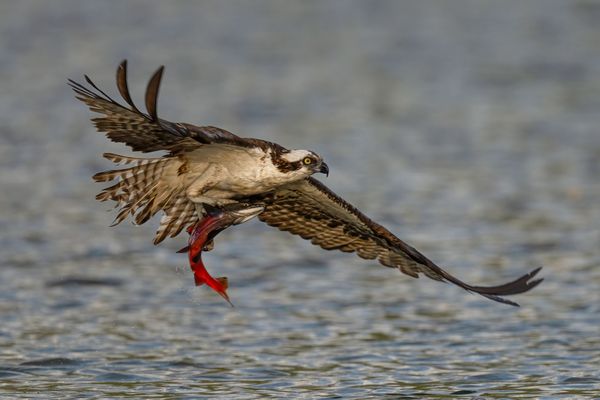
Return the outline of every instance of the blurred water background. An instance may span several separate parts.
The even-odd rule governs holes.
[[[28,1],[0,1],[0,396],[7,398],[391,398],[591,398],[600,396],[600,1],[213,1],[190,2],[126,1]],[[352,255],[325,251],[254,221],[223,233],[205,260],[212,274],[229,276],[234,309],[205,287],[195,288],[185,256],[173,253],[185,243],[184,235],[155,247],[151,243],[157,220],[137,228],[128,223],[109,229],[114,213],[93,198],[100,188],[89,176],[108,165],[99,155],[107,151],[129,154],[123,146],[112,144],[90,126],[90,112],[74,99],[65,80],[88,74],[104,89],[115,95],[114,73],[120,60],[129,59],[130,90],[140,104],[149,74],[166,64],[158,114],[170,120],[217,125],[241,135],[269,139],[292,148],[310,148],[324,156],[332,171],[325,184],[453,273],[471,283],[500,284],[542,264],[545,283],[517,299],[523,307],[514,309],[427,279],[416,280]]]

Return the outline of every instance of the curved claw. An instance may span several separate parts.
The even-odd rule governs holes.
[[[209,252],[213,250],[214,248],[214,239],[209,239],[204,245],[202,249],[204,251]]]

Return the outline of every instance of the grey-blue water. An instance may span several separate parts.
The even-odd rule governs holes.
[[[6,398],[415,398],[600,398],[600,3],[593,1],[371,1],[214,1],[195,2],[5,1],[0,3],[0,395]],[[88,74],[113,95],[115,66],[129,58],[131,90],[139,103],[149,75],[161,64],[167,65],[158,110],[165,119],[220,126],[238,134],[269,139],[293,148],[309,148],[323,155],[332,171],[325,184],[466,282],[498,284],[543,264],[544,283],[531,292],[514,298],[523,307],[512,308],[424,278],[417,280],[348,254],[328,252],[254,221],[224,232],[204,260],[212,274],[230,278],[233,309],[207,287],[194,287],[185,255],[173,253],[186,242],[185,235],[156,247],[151,244],[157,220],[137,228],[128,223],[109,228],[115,213],[93,199],[100,188],[89,176],[110,164],[100,158],[102,151],[128,153],[93,130],[88,110],[73,98],[65,80]]]

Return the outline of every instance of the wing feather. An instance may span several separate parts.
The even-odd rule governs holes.
[[[117,72],[117,85],[119,92],[123,98],[128,104],[131,108],[132,111],[137,113],[142,114],[139,110],[135,105],[132,99],[128,88],[127,77],[127,62],[125,59],[119,66]]]
[[[174,237],[186,226],[197,221],[195,206],[185,195],[185,190],[162,176],[162,170],[169,164],[169,159],[173,159],[185,152],[194,150],[201,146],[216,144],[224,144],[236,146],[268,148],[283,151],[281,146],[257,139],[239,137],[232,133],[217,127],[175,123],[159,118],[157,112],[157,103],[160,85],[164,70],[162,66],[153,74],[147,86],[145,97],[147,113],[143,113],[135,104],[130,93],[127,80],[127,63],[125,59],[116,70],[116,86],[126,105],[120,104],[101,89],[85,74],[86,86],[69,79],[68,83],[74,91],[76,97],[87,105],[91,111],[100,114],[92,119],[98,131],[105,133],[110,140],[128,145],[132,150],[146,153],[165,150],[171,153],[159,158],[146,159],[109,154],[104,156],[116,164],[133,164],[132,167],[101,172],[95,175],[94,179],[99,182],[118,181],[96,196],[99,201],[113,200],[117,202],[116,207],[121,207],[114,223],[118,224],[130,215],[136,223],[143,224],[160,210],[165,212],[154,240],[155,245],[167,237]]]
[[[346,252],[355,252],[360,258],[375,259],[384,266],[396,268],[407,275],[417,278],[422,274],[434,280],[450,282],[468,291],[476,293],[498,302],[518,306],[518,304],[502,297],[526,292],[540,283],[543,279],[531,280],[541,268],[535,270],[514,281],[502,285],[487,287],[470,285],[460,280],[438,266],[418,251],[398,238],[385,228],[370,219],[314,178],[308,179],[291,184],[253,200],[265,205],[265,211],[258,216],[260,220],[279,229],[302,237],[327,250],[340,250]]]
[[[157,113],[157,102],[159,89],[162,76],[164,70],[164,66],[161,66],[153,75],[150,80],[148,84],[146,93],[145,97],[146,107],[151,121],[155,122],[159,121]]]
[[[106,133],[107,137],[114,142],[124,143],[136,151],[145,152],[153,152],[163,150],[169,151],[173,154],[193,150],[202,145],[217,143],[248,147],[265,147],[282,148],[275,144],[252,138],[242,138],[221,128],[210,126],[196,126],[191,124],[171,122],[158,117],[157,110],[157,103],[160,85],[164,69],[163,65],[155,72],[148,83],[145,96],[146,114],[140,111],[135,105],[130,94],[127,82],[127,62],[125,59],[117,68],[116,81],[118,90],[127,105],[125,106],[116,101],[103,91],[85,74],[85,79],[89,87],[83,85],[72,80],[68,80],[78,99],[85,103],[92,111],[102,115],[92,119],[98,131]]]

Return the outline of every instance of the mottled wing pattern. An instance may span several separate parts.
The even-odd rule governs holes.
[[[398,238],[385,228],[371,220],[354,207],[342,199],[313,177],[302,181],[288,185],[254,200],[265,205],[265,211],[258,216],[260,220],[281,230],[298,235],[327,250],[338,250],[346,252],[356,252],[358,256],[367,259],[377,259],[383,266],[399,268],[405,274],[417,278],[421,273],[434,280],[451,282],[469,291],[477,293],[496,301],[513,305],[518,304],[498,296],[518,294],[529,290],[541,282],[541,279],[530,281],[540,269],[535,270],[510,283],[493,287],[472,286],[463,282],[439,267],[415,249]]]
[[[168,206],[164,208],[164,214],[160,221],[160,225],[157,231],[153,242],[155,245],[159,243],[167,237],[175,237],[186,227],[198,221],[198,215],[194,203],[189,200],[182,193],[182,195],[172,199]]]
[[[114,224],[122,222],[127,216],[131,216],[136,224],[142,224],[162,209],[165,214],[162,218],[154,240],[155,245],[168,237],[174,237],[186,226],[196,221],[197,217],[194,204],[185,195],[185,190],[171,177],[165,177],[164,170],[177,161],[177,157],[200,146],[221,143],[240,146],[268,146],[267,142],[254,139],[241,138],[228,131],[213,126],[196,126],[189,124],[169,122],[157,116],[157,102],[159,89],[164,67],[158,69],[148,83],[145,98],[147,113],[140,111],[131,98],[127,82],[127,62],[123,61],[117,69],[116,80],[119,92],[127,106],[120,104],[95,85],[89,77],[85,76],[88,87],[69,79],[69,84],[75,92],[77,98],[83,102],[93,111],[102,115],[92,119],[98,131],[106,133],[107,137],[115,142],[125,143],[135,151],[150,152],[166,150],[171,153],[159,158],[139,158],[108,154],[103,155],[116,164],[133,164],[129,167],[101,172],[95,175],[94,179],[99,182],[117,181],[113,185],[103,190],[97,197],[100,201],[114,200],[120,208]]]
[[[144,114],[137,108],[132,100],[128,89],[126,77],[127,71],[127,65],[125,61],[117,69],[117,84],[120,94],[127,103],[129,108],[122,105],[113,99],[101,90],[86,76],[86,80],[91,89],[69,79],[70,85],[76,93],[76,97],[87,105],[92,111],[103,115],[92,119],[98,131],[106,133],[107,137],[113,141],[125,143],[135,151],[148,152],[163,150],[169,150],[190,135],[182,125],[159,119],[156,113],[156,103],[158,95],[158,90],[163,71],[162,67],[154,74],[149,83],[146,93],[146,103],[148,110],[148,114]]]
[[[129,157],[105,152],[104,157],[116,164],[132,165],[124,168],[100,172],[94,175],[93,179],[97,182],[104,182],[117,181],[113,185],[106,188],[95,197],[100,201],[114,200],[119,211],[112,225],[117,225],[129,216],[133,219],[134,223],[140,225],[146,222],[159,211],[163,210],[165,214],[161,219],[159,228],[155,236],[154,243],[159,243],[168,236],[173,237],[180,233],[183,228],[197,220],[197,217],[194,204],[185,196],[185,188],[180,181],[170,178],[169,169],[177,168],[177,160],[171,157],[151,158],[141,158]]]
[[[212,126],[197,126],[185,123],[175,123],[159,118],[157,114],[157,104],[159,89],[164,68],[160,67],[152,76],[146,89],[145,102],[147,113],[141,112],[134,103],[130,94],[127,82],[127,62],[123,61],[118,67],[116,78],[118,90],[128,107],[121,104],[113,99],[95,85],[86,74],[85,79],[90,88],[69,79],[68,83],[76,93],[76,97],[87,105],[92,111],[103,115],[92,119],[98,131],[106,133],[107,137],[113,141],[124,143],[129,146],[135,151],[150,152],[165,150],[169,151],[173,154],[193,150],[201,145],[217,143],[248,147],[257,146],[269,146],[274,144],[251,138],[242,138],[232,133],[220,128]]]

